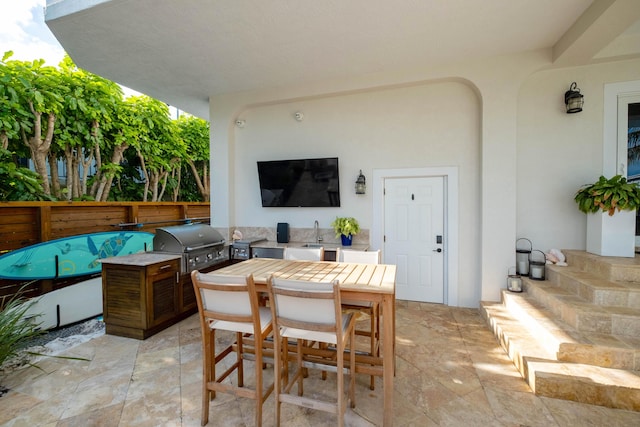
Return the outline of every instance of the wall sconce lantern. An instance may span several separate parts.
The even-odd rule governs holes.
[[[523,276],[529,276],[529,258],[532,251],[532,244],[530,240],[525,238],[521,238],[516,240],[516,274]],[[520,241],[525,241],[529,244],[523,243],[529,248],[523,248],[521,243],[521,247],[517,247]]]
[[[507,285],[507,290],[511,292],[522,292],[523,289],[522,284],[522,280],[520,275],[511,273],[511,270],[515,270],[515,267],[511,267],[508,272]]]
[[[366,192],[366,179],[364,175],[362,174],[362,170],[360,170],[360,172],[355,183],[355,193],[358,194],[365,194]]]
[[[542,251],[536,250],[531,253],[532,254],[530,262],[530,273],[529,275],[531,279],[536,280],[545,280],[545,276],[546,256]],[[541,254],[541,260],[534,260],[534,253],[538,253]],[[535,255],[539,257],[540,259],[540,255]]]
[[[571,85],[569,90],[564,95],[567,114],[577,113],[582,111],[584,102],[584,96],[580,93],[580,89],[577,86],[576,82],[573,82]]]

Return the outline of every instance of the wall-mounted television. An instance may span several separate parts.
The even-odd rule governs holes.
[[[338,157],[331,158],[299,159],[290,160],[258,161],[257,164],[262,207],[340,207]]]

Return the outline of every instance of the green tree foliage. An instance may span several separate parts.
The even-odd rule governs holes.
[[[3,130],[7,132],[10,128],[15,131],[17,126],[20,140],[29,150],[36,171],[42,178],[44,194],[51,195],[47,167],[47,159],[53,138],[55,124],[57,115],[62,110],[62,100],[68,88],[60,84],[59,71],[53,67],[44,66],[44,60],[36,60],[29,62],[10,60],[11,52],[6,52],[0,64],[0,71],[2,72],[0,93],[8,93],[12,98],[7,102],[3,102],[3,107],[0,111]]]
[[[176,121],[170,119],[167,105],[146,96],[123,98],[122,90],[117,84],[76,67],[67,55],[57,68],[44,66],[44,60],[29,62],[9,60],[13,52],[7,52],[0,62],[0,148],[13,152],[15,157],[30,158],[39,177],[42,189],[39,194],[37,186],[26,185],[30,180],[19,181],[24,186],[14,186],[14,191],[34,192],[32,196],[22,195],[21,199],[40,198],[51,195],[61,199],[130,200],[147,201],[193,199],[200,196],[202,200],[209,200],[209,177],[208,168],[209,138],[207,121],[186,116]],[[64,160],[66,176],[59,182],[58,160]],[[15,168],[3,165],[3,173],[23,173],[15,163]],[[190,171],[183,185],[182,174],[183,168]]]
[[[135,114],[139,118],[138,133],[138,139],[135,144],[136,149],[145,180],[145,188],[142,201],[147,201],[150,193],[152,202],[162,200],[167,184],[170,175],[180,168],[182,161],[186,156],[186,146],[179,136],[175,122],[170,119],[167,105],[148,96],[130,97],[127,101],[131,103]]]
[[[75,199],[89,194],[93,199],[96,195],[97,187],[88,191],[88,176],[91,165],[95,161],[98,171],[102,170],[102,152],[110,153],[114,148],[112,141],[103,139],[103,132],[108,132],[114,124],[113,116],[121,103],[123,95],[121,88],[115,83],[77,68],[67,55],[60,65],[62,81],[69,89],[64,99],[64,106],[55,135],[55,146],[60,156],[65,159],[67,172],[66,181],[66,199]],[[121,154],[104,165],[106,170],[117,168]]]
[[[27,168],[18,166],[14,161],[12,157],[12,153],[3,148],[0,148],[0,200],[7,201],[25,201],[46,200],[50,199],[44,193],[40,176],[34,172]]]
[[[180,116],[177,121],[178,130],[180,136],[185,143],[187,151],[186,162],[190,169],[192,178],[196,185],[203,201],[209,201],[210,196],[209,181],[209,123],[202,119],[191,116]]]

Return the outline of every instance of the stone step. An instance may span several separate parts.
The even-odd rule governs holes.
[[[562,352],[562,341],[575,345],[582,345],[572,333],[571,327],[554,320],[554,314],[522,294],[512,297],[506,294],[504,303],[481,302],[481,311],[499,341],[534,392],[538,395],[615,408],[640,411],[640,371],[621,369],[557,360],[556,355]],[[640,358],[636,349],[634,355],[636,367],[640,364]],[[550,345],[549,340],[557,341],[556,345]],[[523,315],[525,311],[530,314]]]
[[[585,364],[609,368],[616,368],[640,371],[640,336],[613,335],[604,333],[578,331],[571,325],[561,320],[550,310],[526,293],[510,293],[504,289],[502,299],[502,304],[508,310],[508,314],[518,321],[518,326],[526,328],[528,334],[533,337],[540,347],[544,348],[546,357],[554,360]],[[541,357],[539,354],[529,356]]]
[[[632,308],[640,310],[640,282],[611,281],[603,278],[597,277],[574,266],[562,267],[548,265],[546,271],[547,280],[551,283],[557,286],[567,290],[581,297],[588,302],[600,305]]]
[[[578,294],[574,293],[571,287],[558,286],[550,280],[538,281],[523,278],[523,286],[528,295],[532,297],[550,310],[559,318],[581,332],[608,334],[636,337],[640,337],[640,309],[626,306],[619,306],[603,305],[586,300]],[[554,268],[558,269],[564,267],[550,267],[549,272]]]
[[[577,250],[561,250],[566,258],[568,265],[589,273],[595,276],[606,280],[618,282],[631,282],[640,283],[640,257],[631,258],[605,257]]]

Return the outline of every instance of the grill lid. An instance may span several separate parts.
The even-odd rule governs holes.
[[[156,233],[153,239],[153,245],[154,251],[171,252],[177,253],[188,252],[209,247],[224,245],[225,240],[220,233],[209,225],[205,224],[187,224],[183,225],[166,227],[156,229]]]

